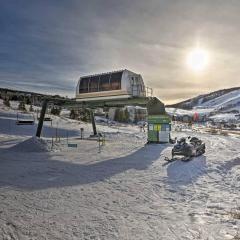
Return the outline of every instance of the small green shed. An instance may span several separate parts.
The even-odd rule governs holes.
[[[147,104],[148,116],[148,143],[168,143],[170,140],[171,123],[171,119],[167,114],[165,110],[165,106],[163,102],[161,102],[158,98],[154,97],[149,100]]]
[[[162,114],[160,115],[148,115],[148,142],[151,143],[168,143],[170,139],[171,123],[171,118],[166,114]]]

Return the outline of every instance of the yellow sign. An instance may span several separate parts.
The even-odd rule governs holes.
[[[161,124],[154,124],[154,131],[160,131],[161,129]]]

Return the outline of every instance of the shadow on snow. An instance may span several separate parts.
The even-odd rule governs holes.
[[[1,134],[13,135],[24,136],[34,136],[36,132],[37,128],[37,124],[36,121],[34,125],[16,125],[16,119],[4,118],[0,118],[0,130]],[[80,135],[79,131],[75,130],[71,130],[60,128],[58,128],[57,133],[58,131],[58,136],[62,137],[66,137],[68,133],[68,137],[78,136]],[[56,128],[49,125],[44,124],[43,128],[42,133],[43,136],[48,138],[53,137],[56,135]]]
[[[79,164],[68,162],[63,159],[55,160],[51,159],[50,155],[46,153],[35,153],[30,156],[26,154],[19,154],[16,158],[9,161],[8,154],[14,154],[7,151],[5,152],[4,158],[0,160],[0,187],[8,186],[12,186],[29,190],[33,190],[50,188],[54,188],[92,183],[106,180],[113,176],[127,171],[132,169],[139,170],[146,170],[152,163],[160,158],[160,154],[166,146],[162,145],[148,145],[127,156],[102,161],[88,165],[84,164]]]

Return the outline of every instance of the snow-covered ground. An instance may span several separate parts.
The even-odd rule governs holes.
[[[146,145],[146,133],[140,131],[137,126],[125,125],[108,126],[105,124],[97,125],[98,130],[105,133],[106,139],[105,146],[99,148],[99,143],[93,140],[80,140],[80,127],[84,128],[86,138],[91,132],[91,126],[61,117],[54,117],[53,126],[45,122],[44,139],[31,138],[35,133],[36,125],[22,126],[15,125],[16,115],[16,109],[9,110],[0,105],[0,239],[112,239],[162,239],[166,240],[179,239],[204,239],[212,240],[237,239],[240,235],[240,150],[240,138],[233,136],[218,136],[205,133],[181,132],[173,132],[171,137],[179,137],[193,135],[201,138],[206,144],[206,154],[189,162],[173,162],[167,165],[163,158],[170,155],[172,145],[168,144],[158,145]],[[68,136],[68,143],[76,143],[78,148],[68,148],[66,136]],[[56,128],[61,136],[60,142],[55,140]]]

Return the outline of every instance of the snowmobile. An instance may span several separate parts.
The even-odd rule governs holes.
[[[201,142],[203,141],[201,140],[196,137],[189,137],[186,139],[187,138],[182,138],[177,141],[172,150],[172,157],[171,159],[165,158],[166,161],[173,161],[177,160],[188,161],[192,159],[193,157],[197,157],[205,153],[205,143]],[[177,158],[176,156],[181,156],[181,158]]]

